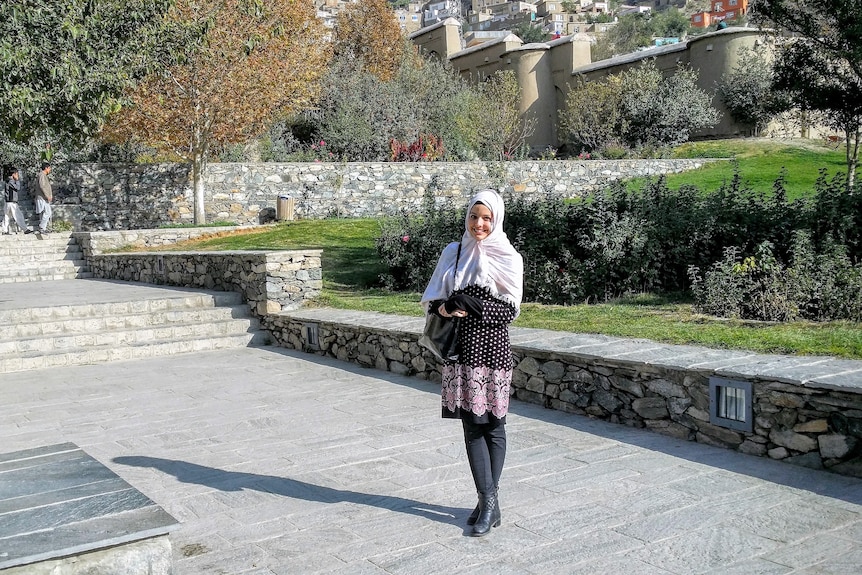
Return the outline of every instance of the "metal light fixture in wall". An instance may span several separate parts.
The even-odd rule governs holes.
[[[304,323],[302,331],[305,341],[305,348],[308,350],[320,350],[319,341],[318,323]]]
[[[750,382],[729,380],[717,377],[710,377],[709,382],[710,406],[710,423],[715,425],[749,433],[753,431],[753,416],[752,393],[753,387]]]

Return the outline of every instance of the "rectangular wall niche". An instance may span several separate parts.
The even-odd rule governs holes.
[[[710,423],[732,429],[752,433],[753,429],[752,383],[744,381],[737,381],[716,377],[710,377],[709,381],[710,403]]]
[[[317,323],[304,323],[302,331],[304,335],[306,350],[319,350],[319,332]]]

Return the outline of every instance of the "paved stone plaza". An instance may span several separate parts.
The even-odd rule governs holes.
[[[0,453],[72,441],[161,506],[182,524],[171,536],[177,575],[346,573],[423,575],[432,573],[557,574],[859,574],[862,563],[862,480],[798,467],[516,402],[509,419],[510,450],[501,486],[503,525],[484,538],[467,537],[464,522],[475,502],[458,423],[439,418],[439,401],[435,384],[276,348],[244,348],[90,366],[56,368],[0,375]]]

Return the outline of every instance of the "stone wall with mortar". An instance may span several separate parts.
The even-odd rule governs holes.
[[[79,232],[72,235],[82,247],[90,270],[95,278],[109,279],[242,293],[254,314],[260,316],[298,308],[319,296],[322,288],[321,250],[185,252],[173,251],[104,253],[126,246],[146,246],[151,247],[220,232],[225,228],[192,228],[175,230],[143,230],[136,232]]]
[[[698,168],[711,160],[695,159],[481,162],[359,163],[268,163],[248,164],[210,163],[204,175],[206,216],[208,222],[221,221],[242,225],[265,223],[275,219],[278,198],[282,196],[294,199],[296,219],[316,219],[330,217],[382,217],[418,210],[426,194],[433,194],[440,202],[448,198],[463,204],[476,189],[491,188],[529,198],[551,196],[565,198],[578,197],[601,188],[614,180],[633,177],[650,177]],[[143,165],[78,164],[59,167],[55,172],[55,218],[71,222],[76,230],[90,231],[143,229],[193,221],[193,197],[188,166],[171,164]]]
[[[813,468],[823,468],[862,478],[862,361],[827,360],[821,357],[793,357],[756,354],[749,352],[659,344],[655,342],[512,327],[511,334],[516,367],[513,377],[513,397],[554,409],[663,433],[685,440],[696,441]],[[439,382],[441,369],[429,352],[417,344],[424,322],[421,318],[327,309],[303,309],[265,317],[263,324],[279,345],[400,374]],[[709,377],[715,376],[749,382],[753,385],[754,431],[746,433],[710,423]]]

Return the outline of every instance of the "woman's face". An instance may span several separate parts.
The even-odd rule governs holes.
[[[490,209],[486,206],[482,204],[476,204],[471,208],[468,220],[468,230],[472,237],[478,241],[485,239],[491,232],[493,228],[493,215]]]

